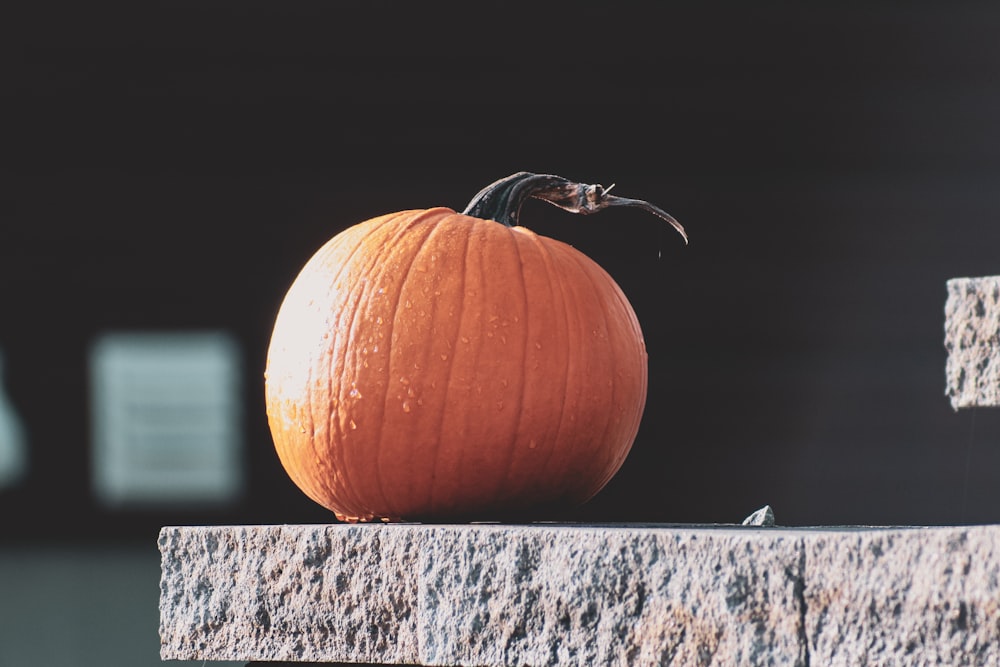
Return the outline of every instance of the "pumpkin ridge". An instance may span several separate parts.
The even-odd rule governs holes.
[[[317,483],[320,488],[316,490],[311,490],[310,495],[323,496],[324,492],[328,495],[329,491],[326,480],[327,472],[327,467],[323,459],[320,455],[314,435],[315,431],[316,421],[313,416],[313,393],[312,389],[313,371],[313,364],[308,364],[306,373],[305,394],[305,403],[310,409],[303,411],[308,417],[308,432],[310,436],[307,440],[317,466],[322,474],[313,476],[308,482],[310,487]]]
[[[602,267],[601,272],[609,279],[611,291],[623,312],[629,316],[629,323],[637,343],[641,349],[640,353],[648,363],[648,354],[646,350],[644,338],[638,317],[621,287]],[[644,410],[648,389],[648,375],[644,375],[641,389],[641,399],[637,404],[638,408],[636,413],[633,417],[633,424],[629,434],[630,439],[634,442],[641,424],[641,418]],[[619,453],[618,460],[608,475],[604,483],[608,482],[625,460],[630,448]]]
[[[595,293],[605,294],[609,291],[615,295],[616,305],[619,310],[629,316],[629,323],[641,337],[641,330],[632,308],[617,282],[603,267],[587,258],[577,256],[576,260],[593,286]],[[639,417],[641,417],[645,400],[638,402],[639,408],[636,415],[628,415],[635,423],[628,429],[629,444],[603,467],[604,472],[598,480],[598,491],[608,483],[624,462],[638,434]],[[613,396],[621,394],[621,387],[615,372],[623,360],[612,354],[611,359],[612,385],[612,405],[618,405]],[[601,442],[606,442],[610,431],[614,428],[613,414],[609,411],[608,420],[601,435]],[[601,314],[605,321],[609,340],[613,337],[612,327],[608,325],[608,308],[601,308]],[[599,289],[598,278],[604,285],[605,289]],[[618,350],[618,345],[611,345],[611,349]]]
[[[520,436],[520,430],[524,412],[524,403],[528,376],[526,372],[523,376],[517,401],[517,416],[512,433],[511,441],[507,449],[507,460],[498,490],[502,496],[507,490],[515,457],[515,448]],[[522,301],[524,305],[523,326],[525,331],[522,349],[522,364],[527,361],[530,340],[528,334],[529,325],[528,318],[529,314],[528,307],[530,296],[527,291],[526,280],[524,274],[525,269],[524,258],[521,251],[519,238],[521,235],[513,232],[511,227],[505,227],[512,244],[520,269],[519,275],[521,285]]]
[[[407,243],[408,256],[405,258],[408,262],[403,276],[399,283],[394,295],[395,301],[391,312],[396,314],[389,326],[386,345],[387,371],[391,367],[394,354],[393,334],[396,329],[400,311],[400,303],[406,284],[412,273],[416,259],[440,225],[439,217],[443,208],[425,209],[408,221],[397,237],[410,233],[419,225],[426,223],[428,218],[437,217],[416,248],[411,249]],[[384,510],[391,516],[400,516],[386,494],[383,479],[385,448],[383,444],[385,433],[385,416],[389,410],[389,397],[392,385],[386,380],[381,398],[382,418],[377,420],[377,433],[374,450],[370,454],[376,462],[374,474],[382,499]],[[383,266],[388,263],[382,261]]]
[[[601,288],[593,275],[596,264],[588,258],[575,253],[569,253],[592,287],[592,293],[603,295],[606,290]],[[619,383],[616,381],[615,372],[620,363],[615,354],[608,355],[611,377],[610,405],[616,406],[614,398],[616,390],[620,391]],[[599,449],[608,439],[608,434],[613,426],[613,410],[609,410],[599,439],[596,444]],[[608,333],[609,349],[615,350],[616,346],[611,344],[612,328],[609,324],[607,309],[603,307],[598,309],[602,318],[604,328]],[[602,467],[602,474],[595,482],[601,482],[606,475],[607,465]],[[608,282],[602,274],[602,282]],[[598,483],[597,490],[602,487]]]
[[[574,379],[578,372],[580,354],[587,354],[582,340],[576,337],[582,327],[582,317],[577,299],[567,283],[568,277],[565,269],[559,267],[567,262],[566,256],[573,248],[552,239],[547,239],[546,247],[557,269],[555,275],[563,303],[563,318],[566,328],[566,347],[569,351],[565,365],[563,403],[560,413],[559,426],[548,455],[542,465],[543,476],[552,476],[548,471],[554,460],[559,466],[564,467],[566,462],[559,460],[565,455],[566,441],[572,437],[572,428],[567,426],[566,416],[573,402],[579,403],[582,393]]]
[[[523,284],[523,268],[510,251],[517,241],[511,236],[509,227],[502,225],[493,225],[493,221],[488,223],[478,223],[483,232],[483,241],[480,245],[481,268],[487,269],[500,258],[511,267],[516,266],[517,270],[504,275],[511,279],[514,273],[519,273]],[[492,464],[488,481],[494,500],[502,500],[504,495],[502,459],[498,456],[494,458],[493,453],[501,449],[497,428],[492,428],[485,435],[488,439],[481,441],[478,446],[492,450],[483,457]],[[505,361],[513,354],[505,350],[516,350],[516,346],[511,339],[527,325],[520,321],[522,311],[526,317],[526,311],[515,310],[506,312],[496,311],[509,324],[511,320],[522,325],[511,327],[505,334],[498,332],[494,341],[509,339],[501,344],[505,352],[499,353]],[[479,293],[490,300],[503,300],[502,296],[513,291],[506,283],[502,285],[492,280],[490,275],[481,272]],[[501,425],[494,423],[494,427],[499,427],[499,432],[509,428],[516,438],[513,420],[521,417],[505,407],[508,401],[505,391],[498,404],[498,411],[505,415]],[[515,365],[514,377],[506,373],[501,379],[493,375],[494,380],[500,379],[504,390],[508,390],[512,382],[520,381],[523,394],[524,347],[521,346],[521,360]],[[474,368],[479,369],[484,365],[479,361],[492,345],[484,339],[476,348]],[[468,415],[478,423],[483,420],[492,421],[498,417]],[[467,471],[470,467],[465,461],[466,449],[461,449],[461,460]],[[505,438],[503,445],[508,450],[499,454],[511,455],[509,441]],[[524,306],[522,293],[519,304],[514,304],[516,308]],[[486,314],[480,309],[480,315]]]
[[[471,285],[475,287],[475,294],[482,295],[485,291],[486,282],[482,274],[485,257],[485,248],[491,245],[490,236],[494,222],[472,218],[468,231],[468,240],[464,262],[463,285],[465,292],[462,299],[462,318],[459,322],[459,331],[466,314],[465,303],[468,299],[468,291]],[[461,474],[466,463],[467,447],[459,447],[454,462],[454,467]],[[479,340],[474,347],[472,368],[477,370],[483,351],[483,343]],[[453,380],[455,364],[459,356],[456,351],[450,364],[449,394],[454,386]],[[470,258],[474,250],[478,251],[479,271],[470,270]],[[469,422],[474,416],[466,413],[460,423],[466,434],[469,430]],[[442,425],[440,430],[444,431],[447,414],[447,410],[442,417]],[[476,446],[483,446],[487,443],[479,442]],[[477,279],[474,286],[470,278]],[[448,489],[448,493],[454,493],[455,489]],[[439,485],[435,484],[436,490],[440,491]],[[435,461],[440,460],[440,454]]]
[[[346,514],[362,514],[360,498],[347,476],[336,472],[344,469],[344,440],[343,431],[340,427],[340,396],[337,390],[336,379],[340,377],[344,364],[343,354],[339,358],[333,352],[345,349],[347,345],[337,345],[335,337],[347,335],[341,325],[344,318],[343,313],[338,313],[332,330],[335,342],[324,348],[323,355],[329,357],[328,363],[321,364],[326,371],[327,404],[332,405],[335,401],[338,408],[327,410],[327,443],[321,452],[315,437],[309,437],[320,470],[329,470],[329,474],[321,475],[319,481],[325,500],[324,505],[336,504],[341,506],[333,510]],[[327,288],[327,293],[333,292],[357,254],[364,245],[367,234],[358,234],[356,243],[347,255],[346,260],[339,265]],[[316,257],[321,265],[327,255],[336,251],[346,238],[340,238],[324,245]],[[307,405],[313,406],[312,373],[315,364],[310,364],[306,392]],[[396,215],[369,226],[376,229],[390,223]],[[327,458],[335,459],[331,464]]]
[[[554,266],[557,261],[548,240],[533,233],[525,234],[535,244],[543,258],[543,263],[550,288],[550,295],[558,292],[562,306],[562,318],[564,329],[568,338],[570,330],[569,321],[569,307],[565,286],[558,272],[554,273]],[[563,366],[563,380],[561,390],[562,398],[558,417],[551,441],[539,468],[541,472],[539,477],[545,479],[545,471],[558,445],[564,427],[568,396],[568,389],[570,381],[570,354],[567,352]],[[566,349],[573,349],[567,344]]]
[[[454,317],[458,323],[456,327],[456,340],[451,341],[454,348],[458,343],[457,337],[461,336],[461,324],[465,309],[465,291],[468,280],[468,257],[471,249],[472,229],[471,225],[466,228],[464,236],[465,246],[462,256],[462,280],[459,289],[458,309]],[[451,387],[453,377],[456,354],[451,354],[447,361],[448,365],[445,395],[438,421],[436,432],[440,434],[442,429],[449,403],[447,399],[447,388]],[[440,436],[435,441],[435,448],[433,453],[431,471],[431,481],[436,480],[440,460],[441,440]],[[434,509],[436,483],[430,483],[428,491],[426,506],[432,513]]]
[[[570,427],[571,438],[567,446],[575,452],[570,459],[561,462],[560,469],[572,468],[572,461],[589,457],[594,446],[596,430],[593,426],[585,427],[593,413],[590,409],[591,395],[591,382],[594,370],[590,367],[594,362],[595,355],[590,349],[586,331],[593,328],[590,312],[591,307],[586,297],[594,291],[592,282],[589,290],[583,286],[580,274],[583,271],[576,260],[574,247],[566,247],[562,253],[567,264],[574,267],[571,279],[576,318],[576,327],[573,331],[579,336],[572,348],[579,351],[573,379],[575,387],[575,421]],[[579,493],[580,485],[578,481],[573,491]],[[589,487],[590,481],[585,484]]]
[[[636,338],[642,349],[641,354],[648,359],[648,355],[645,350],[645,344],[638,318],[624,293],[616,282],[601,267],[601,271],[605,274],[604,278],[609,281],[611,290],[617,300],[622,311],[629,315],[629,323],[636,334]],[[648,376],[644,376],[641,388],[641,400],[636,403],[637,407],[636,413],[632,417],[633,423],[628,433],[629,441],[634,442],[641,424],[641,418],[644,411],[645,403],[648,390]],[[602,482],[602,486],[607,484],[624,462],[632,446],[630,446],[619,453],[613,465],[607,472],[605,478]]]
[[[348,469],[345,463],[347,437],[341,426],[341,411],[342,397],[334,392],[347,365],[347,357],[350,344],[338,345],[334,343],[331,347],[339,353],[339,359],[335,359],[331,349],[330,369],[327,380],[330,401],[336,400],[339,409],[329,410],[328,427],[331,441],[340,444],[333,448],[341,470]],[[370,508],[366,507],[349,475],[340,474],[332,477],[340,480],[340,490],[325,486],[329,498],[334,498],[343,503],[342,511],[347,515],[359,515],[355,518],[363,518],[370,512]],[[395,215],[384,217],[379,224],[373,224],[366,234],[360,236],[360,240],[348,257],[347,261],[342,263],[330,285],[331,292],[338,282],[343,272],[351,265],[351,261],[364,246],[374,230],[395,226],[400,218],[411,212],[401,212]],[[357,311],[364,299],[362,291],[348,295],[353,301],[350,314],[339,313],[333,328],[334,335],[350,337]],[[402,234],[404,230],[395,230],[391,233],[390,244]],[[366,272],[377,263],[373,256],[366,264],[364,268]]]
[[[468,325],[475,331],[481,331],[483,313],[481,303],[492,285],[484,273],[489,263],[487,250],[494,247],[495,238],[505,228],[492,221],[465,217],[473,223],[469,226],[469,241],[465,258],[465,267],[463,284],[465,291],[463,302],[470,301],[470,308],[463,309],[460,329],[470,310],[472,320]],[[488,440],[480,440],[472,446],[458,446],[450,462],[460,481],[453,488],[444,490],[453,496],[462,493],[462,485],[465,479],[474,475],[475,470],[469,470],[468,455],[476,447],[487,447],[492,443]],[[467,410],[451,411],[451,417],[467,439],[472,437],[469,432],[477,431],[483,420],[480,413]],[[486,343],[479,338],[470,349],[471,359],[470,369],[474,377],[481,367],[480,363]],[[439,431],[453,433],[445,428],[449,415],[446,411]],[[455,363],[451,364],[452,376],[460,354],[456,345]],[[456,384],[449,379],[449,395],[456,389]],[[442,491],[439,485],[435,485],[437,494]],[[469,298],[470,291],[477,296],[473,299]],[[454,437],[449,437],[450,444],[454,445]],[[460,396],[456,399],[460,404],[464,399]],[[433,512],[438,513],[435,504]],[[449,400],[449,405],[456,404]]]
[[[306,440],[312,453],[313,460],[321,474],[312,476],[306,483],[310,489],[309,495],[326,507],[329,503],[329,498],[337,496],[334,486],[335,475],[330,479],[330,473],[334,471],[329,464],[326,455],[320,452],[319,445],[315,436],[317,420],[314,418],[313,411],[314,396],[313,387],[314,371],[319,360],[306,364],[306,373],[304,390],[305,398],[305,404],[309,408],[301,411],[308,419],[308,430],[309,436]],[[353,257],[363,245],[364,236],[359,234],[357,243],[348,257]],[[286,452],[294,458],[299,458],[298,447],[294,445],[286,448]],[[346,263],[340,266],[335,277],[339,279],[346,267]],[[324,244],[324,249],[332,247],[333,243]]]

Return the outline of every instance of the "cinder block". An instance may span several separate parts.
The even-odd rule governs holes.
[[[1000,276],[973,278],[955,278],[947,281],[947,297],[945,309],[945,347],[947,351],[946,370],[946,393],[954,409],[978,406],[1000,406]]]

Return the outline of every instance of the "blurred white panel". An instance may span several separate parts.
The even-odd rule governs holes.
[[[26,472],[28,463],[27,444],[23,424],[5,392],[4,377],[4,364],[3,351],[0,349],[0,488],[11,486],[18,482]]]
[[[189,333],[117,333],[101,336],[91,348],[92,465],[94,490],[99,499],[111,506],[135,504],[224,503],[237,499],[243,485],[241,380],[242,376],[239,344],[225,332]]]

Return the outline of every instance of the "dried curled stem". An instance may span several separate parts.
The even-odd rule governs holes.
[[[609,194],[614,185],[605,188],[601,185],[576,183],[559,176],[526,172],[518,172],[491,184],[479,192],[470,202],[463,213],[472,216],[496,221],[508,226],[517,226],[521,207],[527,198],[540,199],[570,212],[584,215],[594,213],[606,208],[624,206],[642,209],[666,221],[688,242],[688,237],[682,225],[670,215],[658,207],[643,200],[621,197]]]

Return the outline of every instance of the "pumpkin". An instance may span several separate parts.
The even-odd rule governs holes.
[[[267,417],[277,455],[288,476],[309,498],[332,511],[340,521],[499,519],[582,504],[602,489],[623,464],[636,436],[647,397],[647,354],[638,318],[619,286],[598,264],[571,246],[517,225],[522,202],[533,196],[575,213],[591,213],[610,206],[636,206],[660,216],[685,235],[678,221],[647,202],[610,195],[603,186],[574,183],[558,176],[518,172],[483,189],[461,214],[447,208],[400,211],[358,223],[333,237],[306,262],[279,307],[267,353],[265,383]]]

